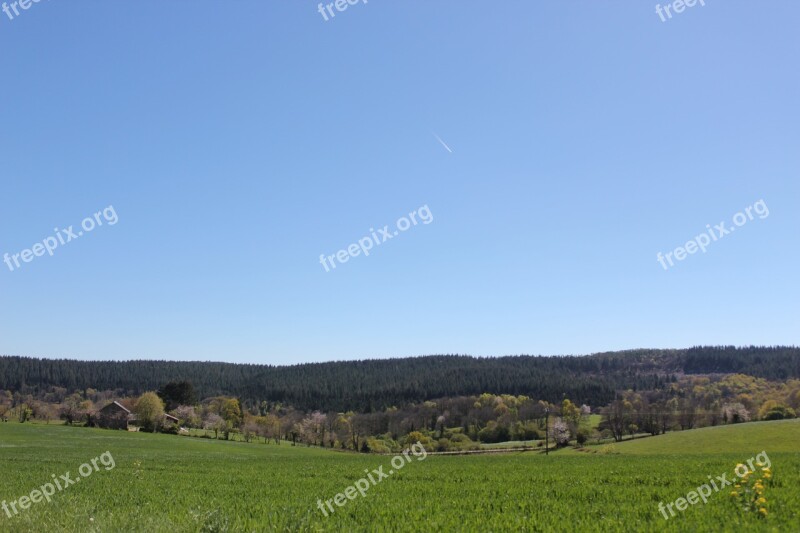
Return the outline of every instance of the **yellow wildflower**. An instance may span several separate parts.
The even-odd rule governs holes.
[[[763,507],[759,509],[759,511],[762,515],[766,516],[767,514],[767,510]]]

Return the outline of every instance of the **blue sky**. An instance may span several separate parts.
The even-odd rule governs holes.
[[[119,222],[102,226],[12,270],[0,262],[0,354],[89,359],[174,359],[289,364],[312,361],[454,353],[480,355],[585,353],[642,347],[685,347],[700,344],[797,344],[800,138],[799,3],[707,0],[662,23],[651,2],[381,1],[354,4],[326,23],[312,1],[71,2],[46,0],[10,19],[0,12],[4,96],[0,116],[0,254],[16,254],[112,204]],[[757,218],[665,271],[656,258],[760,200],[769,207],[769,217]],[[434,218],[327,272],[318,261],[426,204]]]

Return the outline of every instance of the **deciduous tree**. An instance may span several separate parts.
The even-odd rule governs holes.
[[[146,392],[140,396],[136,403],[134,410],[138,423],[144,430],[153,432],[157,431],[162,421],[164,414],[164,404],[160,397],[154,392]]]

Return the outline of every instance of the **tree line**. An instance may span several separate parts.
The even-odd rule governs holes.
[[[245,407],[259,406],[262,402],[280,403],[302,410],[376,412],[391,407],[440,398],[488,393],[522,395],[557,403],[567,396],[579,404],[604,405],[614,400],[619,390],[661,390],[683,375],[739,373],[774,380],[800,378],[800,349],[793,347],[728,347],[698,347],[680,350],[636,350],[593,354],[588,356],[514,356],[487,358],[456,355],[439,355],[411,358],[314,363],[286,366],[201,362],[147,361],[94,361],[56,360],[11,356],[0,357],[0,389],[34,395],[54,387],[72,391],[90,389],[112,391],[119,396],[134,396],[157,389],[167,382],[191,381],[199,398],[229,396],[238,398]]]
[[[541,445],[548,442],[556,446],[583,445],[589,440],[600,443],[646,434],[655,435],[671,431],[760,420],[794,418],[800,408],[800,380],[773,381],[740,374],[706,376],[685,376],[659,389],[619,391],[610,404],[597,406],[576,403],[567,398],[554,402],[518,395],[485,393],[478,395],[446,397],[365,412],[326,410],[303,410],[277,402],[264,401],[246,406],[238,398],[221,396],[199,399],[192,384],[186,381],[167,383],[157,391],[146,392],[137,397],[120,395],[118,391],[98,391],[94,389],[73,392],[55,387],[36,395],[0,390],[0,418],[12,417],[23,423],[33,419],[48,421],[60,418],[68,424],[97,425],[100,410],[115,400],[136,415],[134,425],[145,431],[160,431],[215,438],[271,442],[289,441],[293,443],[365,452],[396,452],[409,443],[419,442],[431,451],[457,451],[477,449],[483,444],[519,441]],[[168,422],[165,412],[175,417]]]

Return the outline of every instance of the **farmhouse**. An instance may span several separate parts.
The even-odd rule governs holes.
[[[119,402],[115,400],[97,412],[96,419],[96,425],[101,428],[108,429],[114,429],[137,430],[137,428],[131,426],[137,426],[137,416]],[[164,414],[161,423],[164,428],[177,427],[179,424],[179,419],[169,414]]]
[[[115,401],[102,408],[97,414],[97,424],[99,428],[114,429],[128,429],[129,422],[135,422],[136,418],[134,414],[128,409],[117,401]]]

